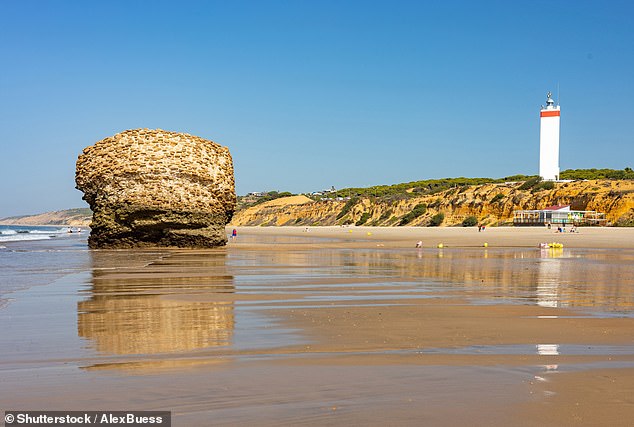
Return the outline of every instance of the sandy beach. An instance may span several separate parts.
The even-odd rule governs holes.
[[[476,227],[387,227],[326,226],[322,227],[228,227],[228,231],[234,228],[250,235],[285,236],[304,236],[308,234],[315,237],[332,238],[355,242],[356,246],[364,246],[359,242],[378,243],[390,247],[412,247],[420,240],[425,248],[436,247],[440,242],[446,247],[460,248],[480,247],[487,242],[489,247],[538,247],[539,243],[559,242],[570,248],[634,248],[634,228],[600,227],[580,227],[576,233],[570,233],[569,227],[565,233],[557,233],[556,228],[550,229],[543,227],[488,227],[480,233]]]
[[[557,234],[542,228],[489,228],[479,234],[477,228],[293,228],[237,227],[238,238],[215,250],[89,251],[74,241],[67,255],[80,257],[83,264],[61,278],[3,295],[0,318],[5,330],[0,339],[0,405],[6,409],[171,410],[173,426],[237,425],[387,425],[570,426],[631,426],[634,410],[634,229],[581,228],[578,234]],[[562,242],[564,248],[539,250],[539,242]]]

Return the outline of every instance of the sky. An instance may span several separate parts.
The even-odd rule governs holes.
[[[443,177],[501,177],[517,174],[537,175],[539,154],[539,110],[551,90],[561,105],[560,169],[634,167],[634,3],[629,1],[367,1],[155,1],[0,1],[0,217],[87,206],[74,186],[75,161],[83,148],[126,129],[157,128],[196,135],[229,147],[234,163],[237,194],[271,190],[301,192],[396,183]]]

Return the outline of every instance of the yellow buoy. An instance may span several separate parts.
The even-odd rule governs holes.
[[[436,246],[439,248],[443,248],[445,246],[441,243],[440,243]]]
[[[483,245],[483,247],[488,247],[488,243],[485,242]]]
[[[352,233],[352,230],[347,231],[350,233]]]
[[[367,235],[370,236],[373,234],[371,232],[367,232]]]

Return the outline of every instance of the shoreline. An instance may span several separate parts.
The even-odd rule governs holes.
[[[488,227],[480,233],[476,227],[387,227],[341,226],[297,227],[292,226],[276,227],[248,226],[234,226],[228,225],[226,229],[229,236],[234,228],[238,231],[238,244],[240,235],[308,237],[321,238],[333,238],[348,242],[354,241],[360,245],[383,245],[387,247],[415,247],[418,241],[422,241],[423,248],[437,248],[440,242],[447,249],[454,248],[483,247],[486,242],[488,248],[518,247],[523,248],[539,248],[540,243],[560,242],[564,248],[615,249],[634,249],[634,228],[598,227],[580,227],[576,233],[558,233],[543,227]],[[234,243],[229,239],[229,244]]]
[[[613,249],[634,249],[634,227],[579,227],[577,233],[558,233],[543,227],[488,227],[480,233],[476,227],[381,227],[359,226],[235,226],[230,224],[225,226],[229,240],[228,244],[232,243],[230,236],[233,229],[238,230],[238,237],[243,234],[252,235],[306,237],[333,239],[350,242],[354,241],[361,246],[364,241],[369,246],[373,244],[381,244],[387,247],[414,247],[418,241],[423,241],[423,248],[437,248],[440,242],[445,249],[456,248],[483,247],[486,242],[488,248],[520,247],[531,248],[539,248],[540,243],[560,242],[564,248]],[[83,232],[90,232],[90,227],[65,224],[10,224],[0,223],[0,226],[35,227],[81,227]]]

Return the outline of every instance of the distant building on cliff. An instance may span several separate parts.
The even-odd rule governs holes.
[[[540,113],[540,154],[539,175],[543,180],[558,181],[560,172],[559,163],[560,116],[560,106],[555,104],[551,92],[548,91],[546,107],[542,106]]]

